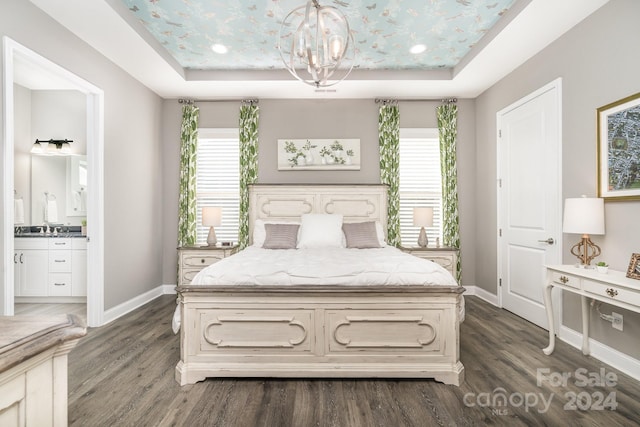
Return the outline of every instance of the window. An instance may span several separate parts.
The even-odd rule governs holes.
[[[399,168],[400,226],[401,242],[406,245],[417,244],[420,227],[413,226],[413,207],[433,207],[433,226],[426,229],[430,245],[435,244],[436,238],[442,239],[442,199],[441,176],[439,142],[437,129],[400,129],[400,138],[399,151],[400,155]]]
[[[222,208],[222,225],[214,228],[218,241],[238,241],[239,193],[239,129],[199,129],[198,134],[197,169],[196,185],[197,223],[197,244],[206,244],[209,227],[202,226],[202,206],[217,206]]]

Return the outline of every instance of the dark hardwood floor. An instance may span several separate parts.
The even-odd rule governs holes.
[[[557,342],[555,353],[546,357],[540,349],[547,345],[547,332],[516,316],[473,297],[466,297],[466,320],[461,326],[461,358],[466,370],[466,382],[460,387],[444,385],[430,380],[305,380],[239,379],[209,379],[198,384],[181,387],[174,381],[174,368],[179,359],[179,337],[171,332],[170,323],[176,297],[164,296],[104,327],[91,329],[69,356],[69,424],[73,426],[418,426],[548,425],[553,426],[625,426],[640,425],[640,383],[562,342]],[[604,374],[607,385],[593,384]],[[569,375],[565,386],[559,377]]]

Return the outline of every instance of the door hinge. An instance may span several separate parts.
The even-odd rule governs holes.
[[[500,130],[498,131],[499,137],[502,137],[502,131]]]
[[[498,179],[498,184],[499,188],[502,188],[502,179]]]
[[[499,232],[499,237],[502,237],[502,230],[500,227]]]
[[[502,280],[503,279],[499,278],[499,287],[503,286],[502,285]]]

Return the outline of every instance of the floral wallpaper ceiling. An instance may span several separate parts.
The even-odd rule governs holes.
[[[517,0],[321,0],[321,5],[338,7],[347,17],[356,43],[356,68],[375,70],[382,69],[399,70],[448,68],[456,65]],[[211,70],[263,70],[283,68],[277,48],[280,22],[293,9],[306,3],[302,0],[121,0],[184,69]],[[418,54],[410,54],[408,49],[417,44],[426,44],[426,50]],[[224,54],[214,53],[211,47],[214,43],[227,46],[228,52]]]

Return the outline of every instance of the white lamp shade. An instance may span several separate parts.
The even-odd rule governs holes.
[[[563,232],[577,234],[590,234],[601,235],[605,234],[604,207],[604,199],[600,198],[593,198],[582,197],[578,198],[569,198],[565,200],[565,205],[563,223]]]
[[[202,224],[205,226],[221,226],[221,220],[222,208],[218,207],[202,207]]]
[[[421,227],[429,227],[433,226],[433,208],[429,207],[417,207],[413,209],[413,225]]]

